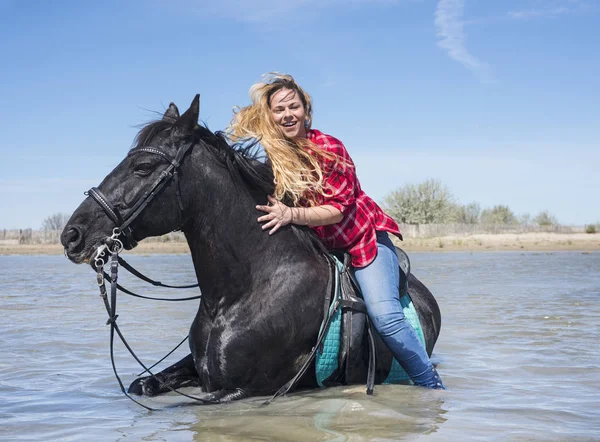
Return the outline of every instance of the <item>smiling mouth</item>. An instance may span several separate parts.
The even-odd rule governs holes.
[[[285,128],[291,128],[295,126],[296,124],[296,122],[286,122],[288,123],[284,123],[281,125]]]

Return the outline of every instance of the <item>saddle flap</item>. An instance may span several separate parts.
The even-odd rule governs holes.
[[[341,276],[341,299],[340,304],[342,308],[342,328],[339,361],[340,370],[346,384],[363,383],[367,376],[369,356],[366,329],[367,325],[367,310],[358,285],[351,270],[351,258],[349,254],[344,254],[344,270]]]
[[[376,383],[383,383],[388,377],[393,367],[393,355],[368,320],[366,307],[358,284],[351,269],[351,258],[349,254],[341,252],[337,252],[332,254],[343,264],[339,274],[339,289],[338,300],[341,311],[341,322],[339,330],[339,348],[337,368],[333,371],[323,381],[323,385],[357,384],[364,383],[368,376],[370,362],[375,364],[371,375]],[[398,257],[400,274],[399,297],[401,298],[408,292],[408,276],[410,272],[410,260],[404,251],[396,247],[396,253]],[[369,332],[373,341],[373,348],[369,344]],[[369,354],[374,349],[374,355]]]

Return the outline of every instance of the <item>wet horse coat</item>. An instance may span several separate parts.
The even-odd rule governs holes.
[[[327,289],[329,271],[319,242],[308,228],[287,226],[271,237],[259,227],[255,205],[267,203],[266,196],[273,193],[273,177],[269,166],[255,160],[249,148],[232,148],[221,135],[198,125],[199,101],[197,96],[188,110],[182,116],[172,103],[161,120],[148,124],[139,133],[134,147],[125,158],[97,187],[125,217],[148,188],[168,166],[165,156],[172,158],[183,144],[193,143],[177,170],[179,180],[170,180],[131,224],[133,240],[123,239],[126,248],[134,247],[132,242],[178,230],[183,231],[189,244],[202,299],[189,333],[190,355],[162,372],[155,378],[139,378],[129,388],[134,393],[151,395],[167,391],[166,386],[197,385],[217,399],[229,400],[248,395],[270,395],[296,375],[314,345],[324,313],[323,296]],[[88,197],[73,214],[60,238],[69,259],[76,263],[89,261],[97,245],[110,236],[115,224],[92,198]],[[409,292],[421,320],[429,355],[438,337],[441,319],[437,303],[425,286],[411,275]],[[317,386],[313,373],[309,370],[300,385]],[[146,147],[162,151],[163,155],[151,154]]]

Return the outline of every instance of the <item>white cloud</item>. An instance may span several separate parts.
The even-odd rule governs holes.
[[[482,73],[487,69],[487,65],[481,62],[467,50],[466,45],[465,21],[463,19],[465,2],[462,0],[439,0],[435,13],[435,22],[438,38],[438,46],[447,51],[448,55],[453,59],[472,71]]]

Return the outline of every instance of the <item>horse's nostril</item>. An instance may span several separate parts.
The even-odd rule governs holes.
[[[72,243],[77,241],[80,237],[81,236],[80,233],[79,229],[72,227],[74,228],[69,229],[68,233],[69,235],[69,242]]]
[[[65,229],[61,237],[61,241],[64,247],[69,251],[73,251],[79,246],[82,241],[82,235],[81,231],[78,227],[74,226],[69,226],[71,227]]]

